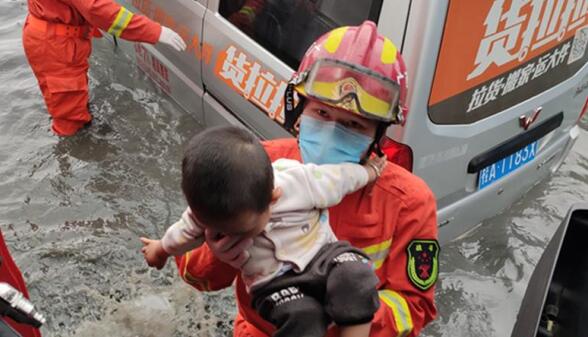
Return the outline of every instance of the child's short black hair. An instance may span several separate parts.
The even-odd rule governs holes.
[[[234,219],[245,211],[263,212],[269,207],[274,183],[273,171],[270,159],[258,139],[250,132],[242,128],[231,126],[210,128],[198,134],[191,139],[185,152],[182,164],[182,189],[189,206],[203,222],[225,222]]]

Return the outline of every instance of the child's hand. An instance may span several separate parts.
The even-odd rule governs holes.
[[[376,157],[369,158],[363,165],[368,172],[368,183],[374,182],[381,174],[387,162],[387,157],[385,156],[380,157],[374,156]]]
[[[249,238],[234,237],[221,235],[213,231],[206,229],[205,234],[206,242],[213,253],[219,260],[237,269],[241,268],[246,263],[250,256],[248,250],[253,244],[253,240]]]
[[[147,263],[150,267],[154,267],[158,269],[162,269],[167,261],[169,255],[163,248],[160,240],[152,240],[147,238],[141,237],[140,239],[144,246],[142,247],[141,251],[144,255],[145,259]]]

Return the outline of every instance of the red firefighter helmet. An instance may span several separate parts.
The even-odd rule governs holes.
[[[294,75],[290,83],[298,94],[359,115],[382,122],[387,125],[402,123],[407,113],[406,100],[407,92],[406,67],[398,48],[387,38],[378,34],[376,24],[370,21],[366,21],[360,25],[340,27],[325,34],[312,44],[303,57],[298,70]],[[286,97],[286,115],[294,109],[292,97]]]

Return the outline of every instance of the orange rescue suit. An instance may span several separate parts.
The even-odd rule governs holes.
[[[87,73],[89,66],[88,59],[91,53],[91,41],[92,27],[96,27],[127,40],[154,43],[158,41],[161,31],[161,25],[143,16],[134,14],[111,0],[28,0],[29,13],[23,31],[23,43],[26,56],[37,79],[48,110],[52,118],[51,130],[58,135],[63,136],[73,135],[93,118],[88,111],[88,78]]]
[[[380,308],[373,319],[370,337],[416,336],[426,324],[435,318],[434,287],[438,270],[437,257],[438,250],[437,237],[436,204],[433,194],[423,181],[399,166],[389,163],[376,183],[345,197],[340,204],[329,209],[330,223],[337,237],[363,249],[370,257],[374,264],[376,273],[380,280],[378,288],[381,302]],[[235,323],[234,337],[267,337],[275,330],[270,324],[259,317],[250,304],[250,300],[238,271],[216,259],[206,244],[176,259],[181,277],[188,283],[202,291],[218,290],[230,286],[237,276],[236,291],[239,311]],[[408,267],[416,263],[408,252],[415,242],[430,242],[431,251],[437,245],[432,274],[427,274],[429,283],[418,283],[418,277],[411,280]],[[266,141],[265,147],[272,161],[280,158],[301,159],[296,139]],[[332,328],[327,336],[338,336],[337,328]],[[416,267],[426,267],[428,262],[421,259],[421,264]]]

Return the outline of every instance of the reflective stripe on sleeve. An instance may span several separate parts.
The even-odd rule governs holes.
[[[210,286],[208,282],[204,282],[192,276],[187,270],[187,265],[188,267],[191,252],[189,252],[185,254],[185,260],[184,267],[181,273],[181,276],[184,281],[189,284],[197,288],[202,291],[210,291]]]
[[[374,264],[374,271],[380,268],[388,255],[392,240],[387,240],[380,243],[366,247],[362,248],[362,249],[370,258]]]
[[[256,14],[255,10],[250,6],[243,6],[239,11],[239,13],[246,15],[251,23],[255,20]]]
[[[397,337],[403,337],[408,335],[413,329],[413,323],[410,311],[407,303],[405,299],[399,294],[391,290],[386,289],[386,290],[379,291],[379,297],[387,306],[391,308],[394,318],[398,332]]]
[[[133,13],[123,7],[121,7],[115,19],[108,30],[108,33],[117,36],[115,37],[120,37],[120,36],[126,28],[130,22],[133,16]]]

